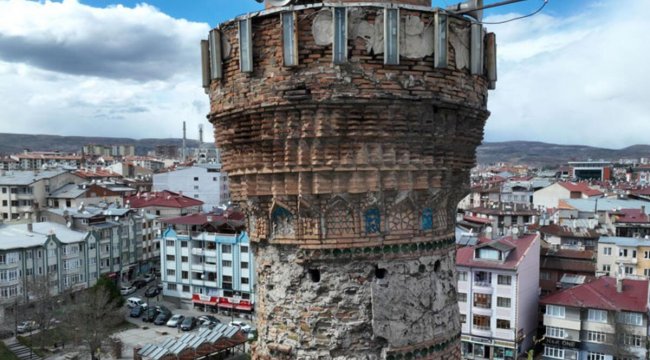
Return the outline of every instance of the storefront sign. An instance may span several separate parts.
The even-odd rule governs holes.
[[[557,346],[563,348],[567,348],[578,349],[580,344],[574,341],[560,339],[550,338],[547,337],[544,342],[549,345]]]

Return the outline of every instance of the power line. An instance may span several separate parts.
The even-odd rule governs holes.
[[[533,16],[537,14],[543,10],[548,3],[549,0],[544,0],[542,5],[535,11],[529,14],[502,21],[496,22],[480,22],[478,23],[489,25],[494,25],[507,23],[509,22],[518,20]]]

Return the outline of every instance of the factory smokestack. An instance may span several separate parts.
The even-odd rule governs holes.
[[[186,160],[186,123],[187,122],[183,121],[183,130],[182,149],[182,162],[185,162]]]

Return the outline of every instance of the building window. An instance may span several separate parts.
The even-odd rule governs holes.
[[[465,271],[459,271],[458,274],[458,281],[467,281],[467,272]]]
[[[175,291],[177,290],[176,285],[177,284],[170,283],[168,284],[167,285],[167,290]]]
[[[283,42],[283,54],[284,66],[289,67],[298,65],[298,51],[297,30],[296,26],[297,22],[297,14],[294,12],[285,12],[281,14],[281,18],[283,34],[282,38]]]
[[[628,324],[626,325],[642,326],[643,324],[643,318],[642,314],[638,313],[626,312],[622,312],[617,314],[617,319],[619,323]]]
[[[181,258],[181,262],[186,263],[189,261],[188,256],[182,256]]]
[[[223,260],[222,262],[222,266],[225,267],[232,267],[232,261],[228,260]]]
[[[193,180],[195,181],[199,181],[199,177],[194,177]]]
[[[347,37],[347,9],[344,7],[333,7],[334,29],[333,54],[333,64],[341,64],[347,61],[348,44]]]
[[[188,271],[182,271],[182,279],[187,279],[189,278],[189,274]]]
[[[458,295],[458,302],[467,302],[467,293],[465,293],[459,292]]]
[[[249,248],[247,247],[249,246],[241,246],[240,248],[240,252],[243,253],[248,253]]]
[[[193,188],[195,190],[199,190],[199,186],[198,185],[194,185]]]
[[[629,266],[625,266],[624,269],[624,271],[626,275],[630,275],[634,274],[634,267]]]
[[[511,299],[509,298],[501,297],[497,297],[497,306],[499,307],[510,308],[511,306]]]
[[[603,250],[603,254],[606,255],[611,255],[611,249],[612,251],[611,247],[604,247]]]
[[[167,276],[175,276],[175,270],[173,269],[167,269]]]
[[[604,360],[606,359],[604,354],[600,353],[589,352],[587,355],[587,360]]]
[[[627,257],[628,255],[628,250],[626,249],[620,249],[619,252],[619,257]]]
[[[175,256],[173,255],[166,255],[166,260],[169,261],[175,261]]]
[[[562,339],[566,337],[566,333],[564,329],[555,327],[547,326],[546,329],[546,336],[549,337],[558,338]]]
[[[505,285],[510,286],[511,284],[512,277],[507,275],[498,275],[498,285]]]
[[[166,246],[169,247],[174,247],[174,241],[172,240],[166,240]]]
[[[186,248],[188,246],[188,242],[186,241],[181,241],[181,248]]]
[[[547,305],[546,308],[546,315],[553,317],[561,318],[565,318],[565,307],[561,306],[553,305]]]
[[[540,274],[540,280],[551,280],[551,275],[550,273],[545,271],[541,271]]]
[[[611,266],[609,265],[602,265],[604,266],[602,268],[605,273],[606,271],[608,275],[611,270]]]
[[[587,341],[591,342],[602,343],[606,342],[606,334],[602,332],[591,331],[587,331]]]
[[[241,269],[248,269],[249,267],[249,263],[247,262],[241,262]]]
[[[544,348],[544,356],[559,359],[564,359],[564,349],[557,348],[546,346]]]
[[[474,315],[473,320],[473,328],[480,330],[490,330],[490,320],[491,320],[489,316],[478,315]]]
[[[233,253],[232,252],[231,245],[222,245],[222,253],[227,254]]]
[[[241,278],[241,283],[242,285],[246,285],[249,284],[249,279],[247,278]]]
[[[498,329],[510,329],[510,320],[501,319],[497,319],[497,323],[496,325]]]
[[[475,307],[484,308],[488,309],[491,308],[491,295],[488,294],[474,293],[474,299],[473,306]]]
[[[644,251],[644,259],[650,259],[650,251]]]
[[[588,309],[588,321],[604,323],[607,323],[607,311],[594,309]]]
[[[629,334],[624,333],[621,337],[620,335],[621,341],[621,343],[625,346],[640,347],[644,347],[643,337],[639,335]]]
[[[421,219],[422,223],[421,226],[423,231],[430,230],[434,229],[433,228],[433,212],[431,208],[425,208],[422,213],[422,217]]]
[[[644,269],[644,276],[649,277],[650,277],[650,269]]]
[[[467,322],[467,315],[465,314],[460,314],[460,319],[462,324],[463,322],[463,324]]]
[[[389,65],[398,65],[400,53],[399,46],[399,38],[400,18],[399,9],[395,8],[386,8],[384,14],[384,64]]]

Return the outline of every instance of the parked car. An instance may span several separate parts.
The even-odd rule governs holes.
[[[197,317],[198,321],[203,322],[209,322],[220,323],[221,321],[215,317],[211,315],[202,315]]]
[[[147,283],[148,282],[143,279],[136,279],[130,284],[133,286],[137,288],[138,289],[143,288]]]
[[[143,305],[144,303],[141,298],[135,297],[129,297],[126,301],[126,305],[130,308],[134,308],[134,307]]]
[[[153,322],[161,312],[159,309],[155,308],[147,308],[142,317],[142,321],[147,322]]]
[[[23,321],[17,325],[17,332],[19,333],[23,333],[32,331],[38,329],[38,325],[35,321],[29,320],[25,321]]]
[[[241,321],[238,321],[236,320],[231,322],[230,321],[229,326],[231,326],[238,327],[246,333],[250,332],[252,328],[251,326]]]
[[[182,323],[185,318],[183,315],[179,314],[175,314],[167,321],[166,325],[170,327],[177,327]]]
[[[143,304],[132,308],[131,312],[130,313],[130,317],[134,317],[137,318],[144,314],[147,309],[147,308],[146,304]]]
[[[154,324],[157,325],[162,325],[166,324],[168,320],[172,317],[172,313],[170,312],[160,312],[156,317],[154,321]]]
[[[120,294],[126,296],[124,295],[129,295],[133,293],[137,290],[135,286],[129,285],[127,286],[122,286],[120,289]]]
[[[156,297],[162,291],[156,286],[151,286],[147,288],[144,295],[149,298]]]
[[[188,331],[194,329],[196,326],[198,321],[196,317],[190,316],[184,319],[180,325],[181,330]]]

